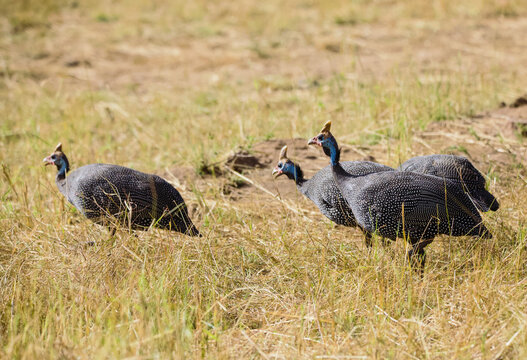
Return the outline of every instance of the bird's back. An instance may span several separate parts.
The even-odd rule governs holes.
[[[436,234],[467,235],[477,235],[483,232],[480,215],[466,194],[453,182],[436,177],[409,172],[378,172],[366,176],[342,178],[337,180],[341,191],[353,212],[358,224],[370,232],[377,232],[385,237],[393,239],[406,235],[413,243],[423,239],[432,239]]]
[[[485,189],[486,182],[484,177],[467,158],[461,156],[440,154],[420,156],[409,159],[398,168],[403,171],[407,171],[436,176],[448,179],[457,184],[464,189],[472,199],[477,207],[482,211],[498,210],[499,204],[495,197]]]
[[[352,211],[343,197],[334,180],[330,164],[313,175],[314,176],[301,186],[300,191],[315,203],[322,213],[332,221],[340,225],[355,227],[356,223]],[[375,172],[386,171],[393,171],[393,169],[387,166],[373,162],[363,161],[348,161],[341,164],[350,173],[359,176],[361,176]]]
[[[172,219],[177,219],[191,225],[186,206],[181,196],[177,190],[163,179],[153,174],[148,174],[122,166],[106,164],[90,164],[77,169],[67,176],[63,193],[71,203],[87,217],[96,221],[104,219],[108,216],[116,217],[128,222],[133,227],[148,227],[156,220],[155,226],[165,228],[173,228],[179,231],[182,224],[176,224]]]

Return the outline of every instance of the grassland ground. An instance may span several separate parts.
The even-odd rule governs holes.
[[[348,358],[511,359],[527,357],[527,207],[526,135],[527,107],[517,100],[527,91],[527,5],[521,1],[332,1],[142,2],[0,0],[0,211],[0,358],[132,358],[287,358],[344,359]],[[283,143],[290,146],[289,155],[311,174],[328,162],[322,154],[304,145],[328,118],[343,149],[343,160],[372,159],[394,167],[414,155],[441,153],[465,154],[487,176],[489,189],[501,203],[500,211],[483,215],[495,238],[488,240],[440,237],[428,248],[428,262],[423,279],[407,268],[403,240],[367,251],[359,231],[333,225],[285,179],[272,180],[270,173]],[[196,239],[156,229],[135,235],[122,228],[111,240],[106,230],[84,219],[55,189],[54,172],[40,163],[60,140],[73,168],[96,162],[114,163],[162,175],[181,191],[204,238]]]

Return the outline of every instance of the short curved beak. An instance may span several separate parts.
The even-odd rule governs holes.
[[[55,163],[52,161],[50,156],[49,156],[45,158],[44,157],[43,162],[46,164],[44,164],[45,166],[49,165],[53,165]]]
[[[315,137],[313,138],[308,141],[308,145],[313,145],[322,146],[321,142],[319,141],[317,137]]]
[[[283,174],[282,170],[278,169],[280,168],[275,167],[272,172],[272,176],[275,178],[277,178],[279,176]]]

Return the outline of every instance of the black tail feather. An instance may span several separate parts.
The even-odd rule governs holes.
[[[499,203],[495,197],[489,192],[485,190],[482,190],[476,193],[471,192],[469,195],[474,202],[476,206],[480,211],[485,212],[489,211],[489,210],[493,211],[497,211],[500,207]]]

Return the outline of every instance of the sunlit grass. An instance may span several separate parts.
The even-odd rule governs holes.
[[[335,227],[322,217],[298,215],[254,188],[254,198],[236,201],[223,194],[221,182],[211,176],[199,184],[185,184],[182,195],[196,209],[194,218],[205,238],[197,239],[158,230],[134,235],[122,228],[113,239],[106,230],[82,218],[55,188],[55,170],[42,167],[42,159],[61,141],[73,169],[94,162],[114,163],[160,174],[183,165],[199,171],[226,158],[231,150],[271,138],[307,138],[317,133],[323,123],[331,118],[339,143],[366,146],[386,144],[387,162],[394,167],[410,155],[417,133],[435,121],[447,124],[495,107],[519,94],[525,86],[519,70],[503,66],[501,54],[478,61],[478,54],[460,52],[456,57],[423,62],[411,52],[394,62],[380,56],[389,46],[377,49],[382,67],[373,71],[363,60],[370,50],[352,30],[365,25],[365,33],[391,26],[409,37],[407,46],[418,52],[419,41],[437,33],[472,32],[487,21],[521,21],[527,10],[522,1],[411,1],[171,2],[92,2],[55,1],[3,2],[0,59],[0,256],[0,358],[302,358],[360,356],[371,358],[521,358],[527,356],[526,275],[525,173],[520,152],[507,173],[488,173],[503,207],[496,213],[483,215],[495,238],[488,240],[440,237],[428,248],[428,265],[423,279],[407,267],[403,241],[367,250],[358,231]],[[315,210],[309,202],[298,195],[298,207]],[[303,51],[316,53],[314,57],[290,57]],[[307,72],[315,60],[321,64],[319,71]],[[243,74],[229,77],[229,66]],[[484,52],[485,39],[473,47]],[[63,65],[71,60],[79,60],[79,66]],[[85,247],[86,241],[95,241],[97,246]],[[458,146],[453,139],[445,148]],[[226,47],[233,53],[218,54]],[[296,69],[306,70],[300,79]],[[202,66],[188,67],[194,61]]]

